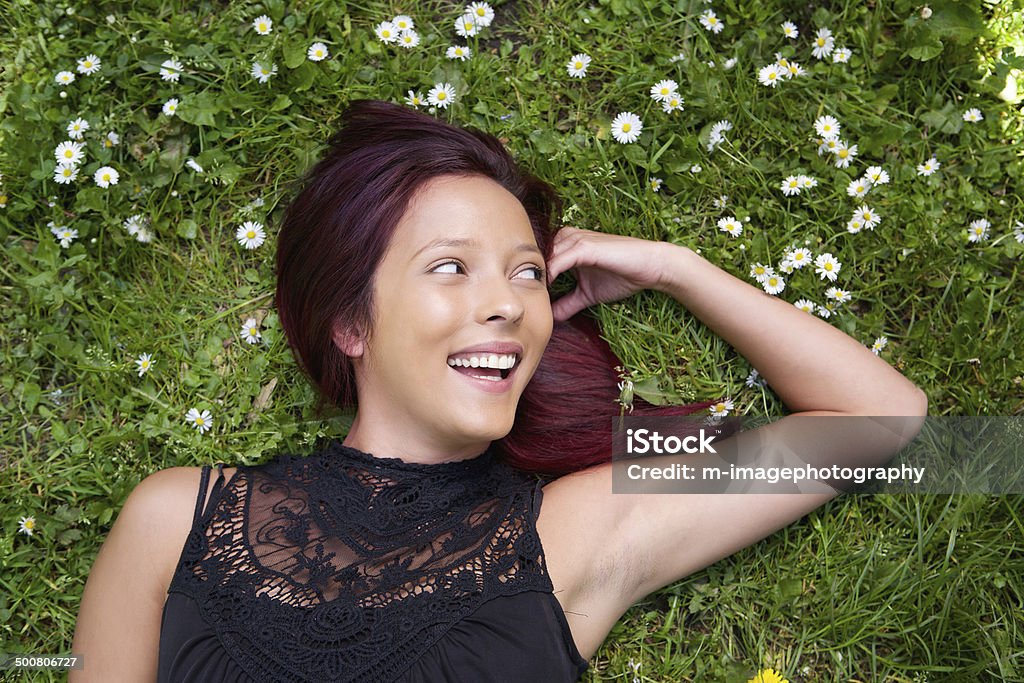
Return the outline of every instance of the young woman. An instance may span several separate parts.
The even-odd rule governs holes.
[[[294,353],[326,405],[358,407],[345,439],[307,457],[284,455],[258,467],[221,468],[211,487],[208,468],[172,468],[152,474],[133,491],[98,556],[84,593],[72,652],[84,656],[85,669],[71,672],[70,682],[119,680],[200,681],[576,681],[615,623],[635,601],[770,534],[835,496],[833,488],[790,494],[613,494],[609,427],[594,437],[578,425],[609,423],[620,407],[612,401],[587,406],[587,396],[617,396],[612,356],[589,336],[563,323],[587,307],[651,288],[668,294],[747,357],[794,414],[725,440],[734,453],[754,452],[768,442],[812,443],[825,460],[858,466],[882,463],[915,433],[914,420],[893,439],[884,430],[838,433],[830,423],[794,425],[797,416],[924,416],[925,395],[886,363],[830,325],[727,274],[686,247],[554,225],[558,200],[550,187],[520,171],[498,140],[386,102],[355,102],[345,111],[342,128],[286,213],[279,235],[277,308]],[[552,302],[548,285],[567,270],[576,274],[576,290]],[[572,472],[544,484],[527,471]],[[687,455],[672,459],[698,466],[706,456]],[[558,363],[546,355],[549,342],[559,347]],[[586,383],[591,376],[605,379],[599,391]],[[571,355],[578,370],[563,371]]]

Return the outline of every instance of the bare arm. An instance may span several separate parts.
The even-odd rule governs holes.
[[[766,444],[786,443],[814,457],[825,447],[819,464],[875,465],[885,461],[917,433],[923,418],[905,420],[901,435],[883,427],[852,433],[833,433],[826,423],[808,428],[806,419],[797,430],[797,417],[817,415],[925,416],[928,400],[918,388],[867,349],[827,323],[728,274],[685,247],[572,229],[561,238],[548,264],[553,275],[575,267],[579,284],[577,290],[554,304],[555,318],[564,319],[591,303],[614,300],[640,288],[655,288],[672,296],[755,365],[795,415],[728,439],[734,452],[756,452]],[[576,581],[579,608],[610,625],[635,601],[774,532],[838,495],[823,484],[816,493],[708,494],[611,494],[613,468],[626,466],[620,461],[577,472],[550,483],[544,490],[551,524],[544,530],[569,557],[613,557],[613,566],[602,565]],[[699,466],[711,458],[689,455],[656,457],[661,467],[674,461]],[[552,575],[579,576],[556,560]],[[775,464],[774,454],[764,452],[761,456]]]
[[[127,499],[93,565],[82,598],[72,648],[74,654],[84,656],[84,669],[70,671],[69,683],[85,683],[113,681],[156,681],[159,637],[163,607],[173,570],[189,532],[198,488],[200,468],[176,467],[154,473],[138,484]]]

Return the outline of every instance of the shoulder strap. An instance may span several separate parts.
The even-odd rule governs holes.
[[[223,467],[223,463],[217,463],[218,472],[218,476],[208,502],[206,511],[203,508],[203,503],[207,489],[210,472],[212,468],[208,464],[202,467],[200,482],[193,522],[194,526],[199,521],[200,517],[208,512],[209,504],[213,502],[217,497],[224,483]]]

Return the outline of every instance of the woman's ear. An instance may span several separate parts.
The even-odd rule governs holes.
[[[361,357],[365,350],[365,345],[361,334],[354,330],[352,326],[344,323],[340,320],[335,320],[332,329],[332,338],[336,346],[347,356],[351,358]]]

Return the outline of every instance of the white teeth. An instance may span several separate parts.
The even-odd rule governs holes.
[[[511,369],[516,363],[516,356],[512,354],[499,355],[495,354],[490,355],[472,356],[468,358],[448,358],[447,365],[455,367],[480,367],[502,369]]]

